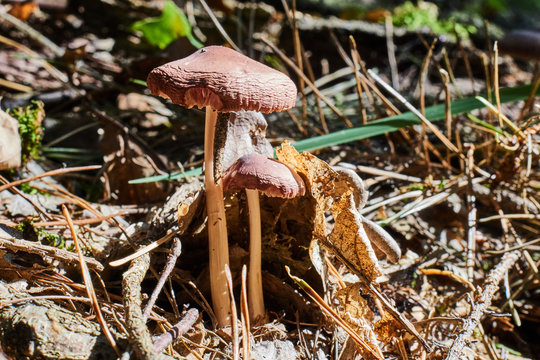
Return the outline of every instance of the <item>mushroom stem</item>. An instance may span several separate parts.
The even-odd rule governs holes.
[[[216,183],[214,176],[214,140],[217,117],[218,112],[210,106],[206,106],[206,115],[204,153],[205,177],[206,198],[208,222],[209,254],[209,261],[210,283],[213,307],[219,327],[229,326],[231,321],[230,312],[230,303],[225,272],[225,265],[229,265],[229,258],[226,219],[224,204],[223,190],[221,181]]]
[[[249,261],[248,284],[248,305],[250,318],[253,322],[264,319],[265,315],[264,299],[262,286],[261,263],[261,224],[260,209],[259,194],[258,190],[246,189],[247,199],[249,211],[249,228],[250,236]]]

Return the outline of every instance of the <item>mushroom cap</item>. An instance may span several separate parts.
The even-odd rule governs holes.
[[[172,99],[173,103],[189,108],[196,106],[200,108],[210,106],[220,112],[226,112],[244,110],[252,110],[266,113],[285,110],[294,106],[297,92],[296,87],[290,78],[281,72],[271,68],[248,57],[234,50],[220,46],[210,46],[201,49],[187,57],[160,66],[152,70],[148,76],[147,81],[148,87],[153,94]]]
[[[281,162],[256,153],[252,153],[241,157],[230,167],[223,173],[223,184],[224,190],[241,189],[248,189],[257,190],[270,197],[292,198],[297,196],[301,196],[305,194],[305,189],[304,182],[297,173]]]
[[[504,37],[499,43],[499,45],[501,52],[509,55],[517,59],[528,60],[540,60],[540,31],[530,30],[514,30],[504,36]]]

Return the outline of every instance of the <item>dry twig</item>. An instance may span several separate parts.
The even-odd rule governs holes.
[[[479,323],[482,316],[490,304],[495,293],[499,289],[499,284],[505,274],[516,262],[520,256],[520,251],[513,251],[504,255],[500,262],[488,275],[485,280],[483,287],[479,292],[470,314],[467,319],[465,319],[463,327],[459,332],[444,360],[456,360],[461,358],[463,350],[468,340]]]
[[[197,309],[192,308],[187,311],[182,319],[168,331],[158,337],[154,342],[154,350],[158,353],[160,353],[176,339],[191,329],[199,317],[199,313]]]

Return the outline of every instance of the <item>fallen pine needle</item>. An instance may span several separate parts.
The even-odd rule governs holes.
[[[116,342],[112,336],[103,316],[95,293],[90,274],[80,247],[77,235],[69,213],[65,205],[62,205],[62,211],[72,235],[73,239],[79,259],[82,274],[86,287],[87,293],[91,301],[92,306],[96,314],[97,319],[101,326],[103,332],[109,342],[119,357],[121,356],[121,353],[117,347]]]
[[[240,305],[241,313],[242,331],[243,359],[250,359],[251,344],[250,343],[250,325],[249,312],[246,287],[247,269],[245,263],[242,268],[241,285]]]
[[[239,360],[239,347],[238,334],[237,317],[236,306],[234,297],[232,276],[228,265],[226,263],[225,268],[225,272],[228,289],[230,299],[231,303],[231,317],[230,322],[231,320],[232,340],[232,360]]]
[[[109,265],[113,267],[117,267],[122,265],[146,253],[151,251],[164,243],[168,241],[177,233],[172,232],[153,242],[148,245],[143,247],[134,253],[121,259],[110,262]]]
[[[359,336],[353,328],[339,316],[339,314],[326,303],[304,280],[291,274],[289,266],[284,266],[290,278],[301,288],[305,291],[312,300],[318,304],[320,308],[340,326],[344,329],[351,338],[359,345],[377,359],[384,360],[384,357],[381,351],[378,347],[374,350],[362,339]]]
[[[101,168],[101,165],[90,165],[92,166],[75,167],[58,169],[46,172],[32,177],[19,180],[11,182],[7,184],[0,186],[0,192],[10,188],[16,186],[36,180],[41,178],[59,175],[71,172],[85,171],[92,170],[96,170]]]
[[[452,279],[468,287],[471,291],[475,292],[475,288],[473,284],[467,280],[460,276],[452,272],[446,270],[434,269],[428,269],[418,268],[418,271],[425,275],[437,275],[450,277]]]

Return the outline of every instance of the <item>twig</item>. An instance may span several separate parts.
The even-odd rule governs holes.
[[[433,51],[438,39],[436,37],[432,43],[429,47],[426,55],[422,63],[420,70],[420,74],[418,82],[419,94],[419,100],[420,110],[421,114],[425,116],[425,82],[427,77],[428,71],[428,66],[433,53]],[[423,129],[422,136],[423,137],[425,130],[425,125],[423,125]],[[423,37],[420,38],[423,39]]]
[[[479,292],[470,315],[465,319],[463,327],[459,332],[445,358],[445,360],[456,360],[461,358],[463,350],[466,344],[487,308],[491,303],[492,298],[499,287],[499,284],[505,274],[516,262],[519,259],[520,253],[519,251],[514,251],[504,255],[500,262],[488,275],[485,280],[483,287]]]
[[[32,93],[33,89],[31,87],[12,81],[0,78],[0,86],[9,88],[14,90],[17,91],[25,93]]]
[[[66,206],[62,204],[62,212],[66,220],[74,242],[81,268],[82,275],[88,296],[91,300],[92,307],[96,314],[97,319],[105,336],[119,357],[121,354],[104,318],[93,286],[91,277],[80,246],[77,234]]]
[[[46,210],[45,210],[38,204],[32,199],[24,193],[15,187],[9,189],[27,201],[40,213],[48,220],[52,220],[52,216],[48,214]],[[9,181],[2,176],[0,174],[0,181],[5,184],[9,183]],[[36,226],[35,223],[34,226]]]
[[[300,278],[292,275],[288,266],[284,266],[288,274],[302,290],[304,290],[313,301],[320,307],[322,311],[330,317],[340,326],[344,329],[351,338],[369,354],[377,359],[385,359],[378,347],[374,349],[362,339],[352,327],[331,307],[312,289],[310,285]]]
[[[85,297],[78,297],[67,295],[43,295],[41,296],[35,296],[20,298],[11,299],[11,300],[0,301],[0,308],[10,305],[19,303],[23,302],[27,302],[41,300],[64,300],[77,301],[91,303],[92,299]]]
[[[383,304],[384,308],[390,313],[392,317],[402,325],[406,331],[407,331],[412,335],[420,342],[427,352],[431,352],[432,348],[403,314],[399,312],[381,292],[366,278],[361,270],[344,256],[342,255],[341,251],[328,241],[324,239],[320,239],[322,245],[330,249],[335,256],[354,274],[361,280],[363,284],[370,293]]]
[[[459,86],[456,85],[455,77],[450,62],[446,48],[447,47],[443,47],[442,52],[444,63],[447,71],[449,75],[450,80],[458,97],[458,98],[462,98],[463,96],[461,93]]]
[[[305,72],[304,71],[302,52],[302,48],[300,40],[299,33],[297,25],[296,12],[296,1],[292,0],[292,10],[288,8],[287,0],[282,0],[282,4],[289,23],[292,29],[293,35],[293,43],[296,61],[297,65],[301,72]],[[302,120],[304,127],[307,122],[307,102],[306,95],[304,90],[305,86],[304,81],[301,77],[298,79],[299,91],[301,95],[302,107]]]
[[[109,265],[115,267],[120,266],[138,257],[148,253],[159,246],[173,238],[176,234],[176,232],[172,231],[156,241],[153,242],[148,245],[142,247],[138,250],[132,254],[120,259],[110,262]]]
[[[62,82],[67,84],[69,80],[67,76],[62,72],[50,64],[37,53],[33,50],[23,45],[4,36],[0,35],[0,42],[15,48],[32,57],[39,60],[44,69],[48,71],[52,76]]]
[[[362,85],[359,72],[357,70],[359,66],[359,62],[360,60],[356,53],[358,53],[356,43],[353,36],[350,34],[349,39],[351,57],[353,61],[353,71],[355,76],[357,95],[358,93],[358,104],[362,119],[362,124],[367,124],[367,116],[365,108],[363,104]]]
[[[473,292],[475,291],[475,287],[474,286],[471,282],[464,278],[450,271],[446,270],[435,269],[425,268],[418,268],[418,271],[425,275],[432,275],[447,276],[456,281],[461,283],[466,286]]]
[[[315,96],[316,105],[318,110],[320,120],[322,128],[324,133],[328,134],[329,132],[324,113],[322,107],[321,103],[321,99],[319,97]],[[314,84],[315,80],[315,76],[311,65],[307,56],[306,52],[302,45],[302,51],[303,61],[304,61],[309,78]]]
[[[104,216],[93,218],[78,220],[73,220],[73,225],[88,225],[100,223],[109,219],[119,216],[125,215],[127,211],[121,211],[116,213]],[[57,221],[37,222],[33,223],[33,226],[38,227],[45,227],[64,226],[68,225],[66,221],[59,220]]]
[[[452,152],[459,153],[459,150],[442,134],[438,128],[434,125],[413,106],[400,94],[396,90],[391,87],[379,77],[379,76],[369,68],[368,72],[375,81],[386,89],[390,93],[395,97],[404,105],[426,125],[441,141],[444,145],[448,147]]]
[[[20,251],[30,253],[37,254],[41,257],[51,257],[57,260],[68,263],[78,262],[78,258],[77,254],[58,248],[41,244],[38,242],[29,241],[15,238],[16,237],[6,238],[0,237],[0,248],[9,249],[13,251]],[[88,257],[83,257],[89,267],[98,271],[103,271],[104,267],[100,262],[95,259]]]
[[[207,313],[211,320],[213,328],[217,328],[217,319],[213,310],[204,296],[198,288],[194,282],[190,281],[187,283],[193,288],[199,297],[200,299],[199,303]],[[175,276],[175,280],[181,284],[183,286],[183,282],[179,280],[180,276]],[[193,298],[197,301],[195,297]]]
[[[504,292],[503,292],[505,297],[516,326],[520,327],[521,325],[521,320],[519,316],[519,314],[515,306],[512,298],[512,294],[509,281],[508,275],[508,271],[506,271],[504,275],[503,283],[504,287]]]
[[[445,95],[445,120],[447,137],[450,142],[452,138],[452,124],[451,101],[451,96],[449,82],[449,77],[448,72],[441,68],[440,73],[443,83]]]
[[[128,270],[123,274],[122,289],[126,321],[126,327],[129,334],[129,343],[138,358],[145,359],[159,359],[159,356],[155,350],[150,333],[145,323],[142,312],[141,307],[142,302],[141,297],[141,283],[147,273],[150,263],[150,254],[144,254],[131,262]]]
[[[19,180],[11,182],[7,184],[0,186],[0,192],[13,187],[39,179],[46,177],[59,175],[72,172],[96,170],[101,168],[101,165],[92,165],[88,166],[76,167],[58,169],[46,172],[32,177]]]
[[[162,273],[161,272],[160,277],[144,309],[143,313],[143,317],[145,321],[147,320],[157,299],[161,290],[173,269],[174,269],[176,262],[181,253],[182,248],[182,244],[178,236],[174,237],[174,241]]]
[[[499,122],[499,125],[502,130],[503,124],[501,116],[502,113],[501,108],[499,89],[499,83],[498,60],[498,44],[495,40],[493,47],[493,82],[495,97],[497,108],[497,114]]]
[[[495,215],[482,218],[477,221],[482,222],[487,222],[495,220],[504,219],[502,218],[509,219],[540,219],[540,214],[505,214],[501,215]]]
[[[232,276],[229,267],[226,263],[225,268],[225,272],[230,301],[231,310],[232,344],[232,360],[239,360],[239,348],[238,333],[237,314],[235,301],[234,297]]]
[[[187,311],[182,319],[168,331],[161,335],[155,340],[153,345],[156,352],[160,353],[176,339],[191,329],[199,317],[199,312],[196,308],[192,308]]]
[[[525,135],[522,130],[515,125],[507,116],[501,113],[500,109],[496,108],[489,102],[487,100],[480,96],[476,96],[475,99],[479,100],[481,102],[491,111],[497,115],[500,120],[501,124],[501,129],[503,129],[502,124],[502,123],[506,123],[512,130],[512,131],[520,136],[520,137],[525,138]]]
[[[540,238],[531,241],[502,250],[487,250],[486,253],[492,255],[501,255],[508,252],[516,250],[519,250],[538,243],[540,242]]]
[[[399,82],[399,76],[395,54],[395,45],[393,39],[393,28],[392,17],[390,13],[386,11],[385,18],[385,31],[387,50],[388,57],[391,74],[392,85],[395,89],[399,91],[400,87]]]
[[[540,86],[540,62],[537,61],[535,65],[535,69],[533,77],[533,84],[534,84],[532,88],[528,98],[525,102],[520,112],[518,119],[518,124],[522,120],[525,114],[530,108],[534,101],[535,100],[537,91]]]
[[[473,74],[471,66],[469,59],[462,42],[460,37],[456,30],[456,23],[452,24],[454,25],[453,30],[457,40],[457,43],[460,54],[463,59],[467,73],[468,76],[471,83],[471,86],[473,94],[477,93],[476,92],[475,87],[475,83]]]
[[[467,152],[467,158],[465,170],[468,182],[467,187],[467,200],[468,218],[467,247],[466,262],[468,281],[474,281],[474,269],[476,250],[476,200],[473,189],[473,182],[474,152],[475,148],[473,144],[469,144],[469,148]]]
[[[348,128],[353,126],[347,117],[343,115],[341,111],[334,106],[329,99],[320,92],[317,88],[299,68],[289,59],[276,46],[263,36],[261,36],[260,40],[270,47],[274,53],[278,55],[281,59],[284,62],[291,68],[293,69],[298,76],[302,78],[305,82],[320,99],[327,104],[330,109],[340,118],[344,121]]]
[[[35,30],[25,23],[10,14],[6,12],[6,10],[3,6],[0,10],[0,17],[10,23],[14,26],[19,30],[25,33],[30,37],[37,41],[52,51],[56,57],[62,57],[65,51],[50,40],[41,33]]]
[[[245,264],[242,267],[241,286],[240,305],[241,311],[242,333],[242,344],[243,348],[242,357],[244,359],[250,359],[251,344],[250,343],[250,324],[248,303],[247,296],[246,280],[247,278],[247,268]]]
[[[240,48],[236,45],[226,32],[219,22],[215,15],[211,9],[204,0],[199,0],[199,1],[210,18],[222,36],[228,44],[238,52],[242,52]]]

